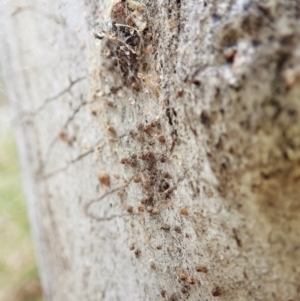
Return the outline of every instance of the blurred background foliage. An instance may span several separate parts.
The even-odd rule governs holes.
[[[9,113],[9,107],[7,104],[0,77],[0,301],[42,301],[42,295],[30,232],[29,223],[27,218],[26,205],[23,192],[17,154],[10,122]]]

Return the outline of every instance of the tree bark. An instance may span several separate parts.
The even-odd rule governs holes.
[[[7,93],[15,113],[14,124],[28,201],[28,208],[44,292],[46,300],[247,300],[299,300],[300,292],[300,167],[300,6],[297,0],[249,1],[244,0],[204,1],[200,0],[136,1],[119,2],[66,0],[62,1],[20,0],[1,3],[1,65]]]

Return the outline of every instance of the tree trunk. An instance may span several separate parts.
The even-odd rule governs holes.
[[[299,300],[300,292],[300,135],[300,6],[298,1],[222,0],[114,1],[108,5],[106,1],[78,0],[47,1],[37,0],[4,1],[1,5],[1,65],[7,93],[15,112],[14,124],[28,201],[28,207],[45,297],[49,300],[129,300],[248,300]]]

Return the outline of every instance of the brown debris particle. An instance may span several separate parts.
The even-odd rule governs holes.
[[[207,273],[208,270],[206,266],[202,265],[197,265],[195,268],[197,272],[200,272]]]
[[[204,192],[207,197],[210,198],[214,196],[214,194],[212,190],[211,189],[204,186],[203,189]]]
[[[174,231],[180,234],[182,233],[181,228],[179,226],[175,226],[174,229]]]
[[[159,192],[162,193],[166,191],[170,188],[170,184],[165,180],[163,179],[160,183],[158,189]]]
[[[171,175],[167,172],[163,172],[163,174],[162,174],[164,178],[171,179]]]
[[[137,130],[139,131],[143,131],[144,129],[144,127],[142,123],[139,123],[137,126]]]
[[[134,82],[131,84],[131,88],[135,91],[139,91],[140,89],[140,85],[138,83]]]
[[[111,10],[110,16],[113,21],[121,23],[125,23],[125,19],[127,15],[127,14],[124,3],[123,2],[119,2],[115,4],[114,4]]]
[[[116,131],[114,127],[112,126],[108,126],[107,128],[109,132],[115,135],[116,133]]]
[[[152,213],[153,209],[153,207],[152,206],[148,206],[147,209],[148,212]]]
[[[155,160],[155,157],[153,153],[149,151],[147,151],[145,152],[140,154],[139,158],[145,161],[151,161]]]
[[[161,163],[165,163],[167,160],[167,156],[166,155],[162,155],[160,159],[160,160]]]
[[[182,97],[184,93],[184,91],[182,89],[177,92],[177,97]]]
[[[157,208],[153,208],[152,212],[150,212],[154,215],[156,215],[160,213],[160,210]]]
[[[146,190],[150,190],[148,189],[152,188],[152,184],[150,179],[146,179],[143,184],[143,186]]]
[[[161,230],[162,229],[165,231],[169,231],[170,230],[170,226],[166,224],[164,224],[161,226]]]
[[[170,296],[170,301],[177,301],[178,300],[177,293],[176,295],[175,293]]]
[[[121,199],[124,195],[125,193],[125,191],[126,190],[122,189],[118,191],[117,194]]]
[[[130,129],[129,134],[133,139],[136,135],[136,134],[134,130],[131,130]]]
[[[242,247],[242,242],[238,235],[237,230],[235,229],[231,230],[233,231],[234,239],[235,239],[238,246],[238,247]]]
[[[156,268],[156,266],[154,262],[152,260],[150,263],[150,267],[155,270]]]
[[[158,141],[161,143],[165,143],[166,141],[165,136],[164,135],[160,135],[158,138]]]
[[[187,208],[181,208],[180,210],[180,214],[186,216],[190,215],[188,213],[188,212]]]
[[[141,254],[141,251],[138,249],[136,249],[134,253],[136,258],[139,258]]]
[[[179,279],[183,281],[185,281],[188,277],[186,273],[182,271],[178,274]]]
[[[212,296],[215,297],[221,296],[221,291],[220,287],[217,286],[213,288],[212,292]]]
[[[145,205],[149,205],[148,206],[153,204],[154,200],[153,199],[153,195],[149,195],[148,197],[145,197],[140,200],[141,204]]]
[[[127,212],[131,214],[133,213],[133,206],[128,206],[127,208]]]
[[[175,250],[176,249],[172,246],[168,247],[167,249],[169,253],[173,253]]]
[[[151,146],[155,145],[155,141],[151,139],[152,140],[149,140],[148,144]]]
[[[235,55],[237,51],[236,48],[231,47],[231,48],[226,49],[224,52],[224,56],[227,62],[228,62],[232,63],[234,59]]]
[[[128,158],[122,158],[120,161],[121,164],[128,164],[129,160]]]
[[[188,283],[192,285],[196,284],[197,280],[195,277],[192,276],[188,278],[187,281]]]
[[[114,103],[111,101],[107,101],[107,105],[112,108],[114,107]]]
[[[144,206],[140,205],[139,207],[138,205],[138,211],[140,212],[144,212]]]
[[[133,179],[133,180],[135,183],[139,183],[141,180],[142,179],[138,176],[135,176]]]
[[[283,74],[283,78],[285,83],[289,88],[293,86],[299,79],[300,76],[299,71],[297,71],[291,68],[285,70]]]
[[[202,113],[200,115],[200,120],[203,125],[209,127],[211,124],[211,119],[207,111],[202,111]]]
[[[98,179],[101,184],[105,186],[108,186],[109,188],[110,184],[110,179],[109,175],[105,172],[102,172],[98,174]]]
[[[152,45],[148,45],[145,50],[146,54],[147,52],[148,54],[153,52],[153,46]]]
[[[138,134],[136,137],[136,138],[139,142],[143,141],[144,138],[142,134]]]
[[[63,141],[64,142],[68,143],[66,144],[72,145],[72,140],[68,135],[66,132],[63,131],[59,133],[59,139]]]

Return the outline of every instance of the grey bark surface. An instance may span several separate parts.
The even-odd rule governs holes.
[[[124,82],[124,75],[116,65],[113,43],[107,36],[100,42],[91,33],[110,20],[106,2],[70,0],[56,1],[28,0],[3,2],[0,7],[1,37],[0,60],[7,93],[15,113],[14,124],[28,201],[28,208],[46,300],[129,300],[219,300],[242,301],[262,300],[295,301],[300,299],[300,167],[300,5],[298,1],[195,0],[143,1],[147,14],[146,21],[152,36],[138,67],[138,87]]]

